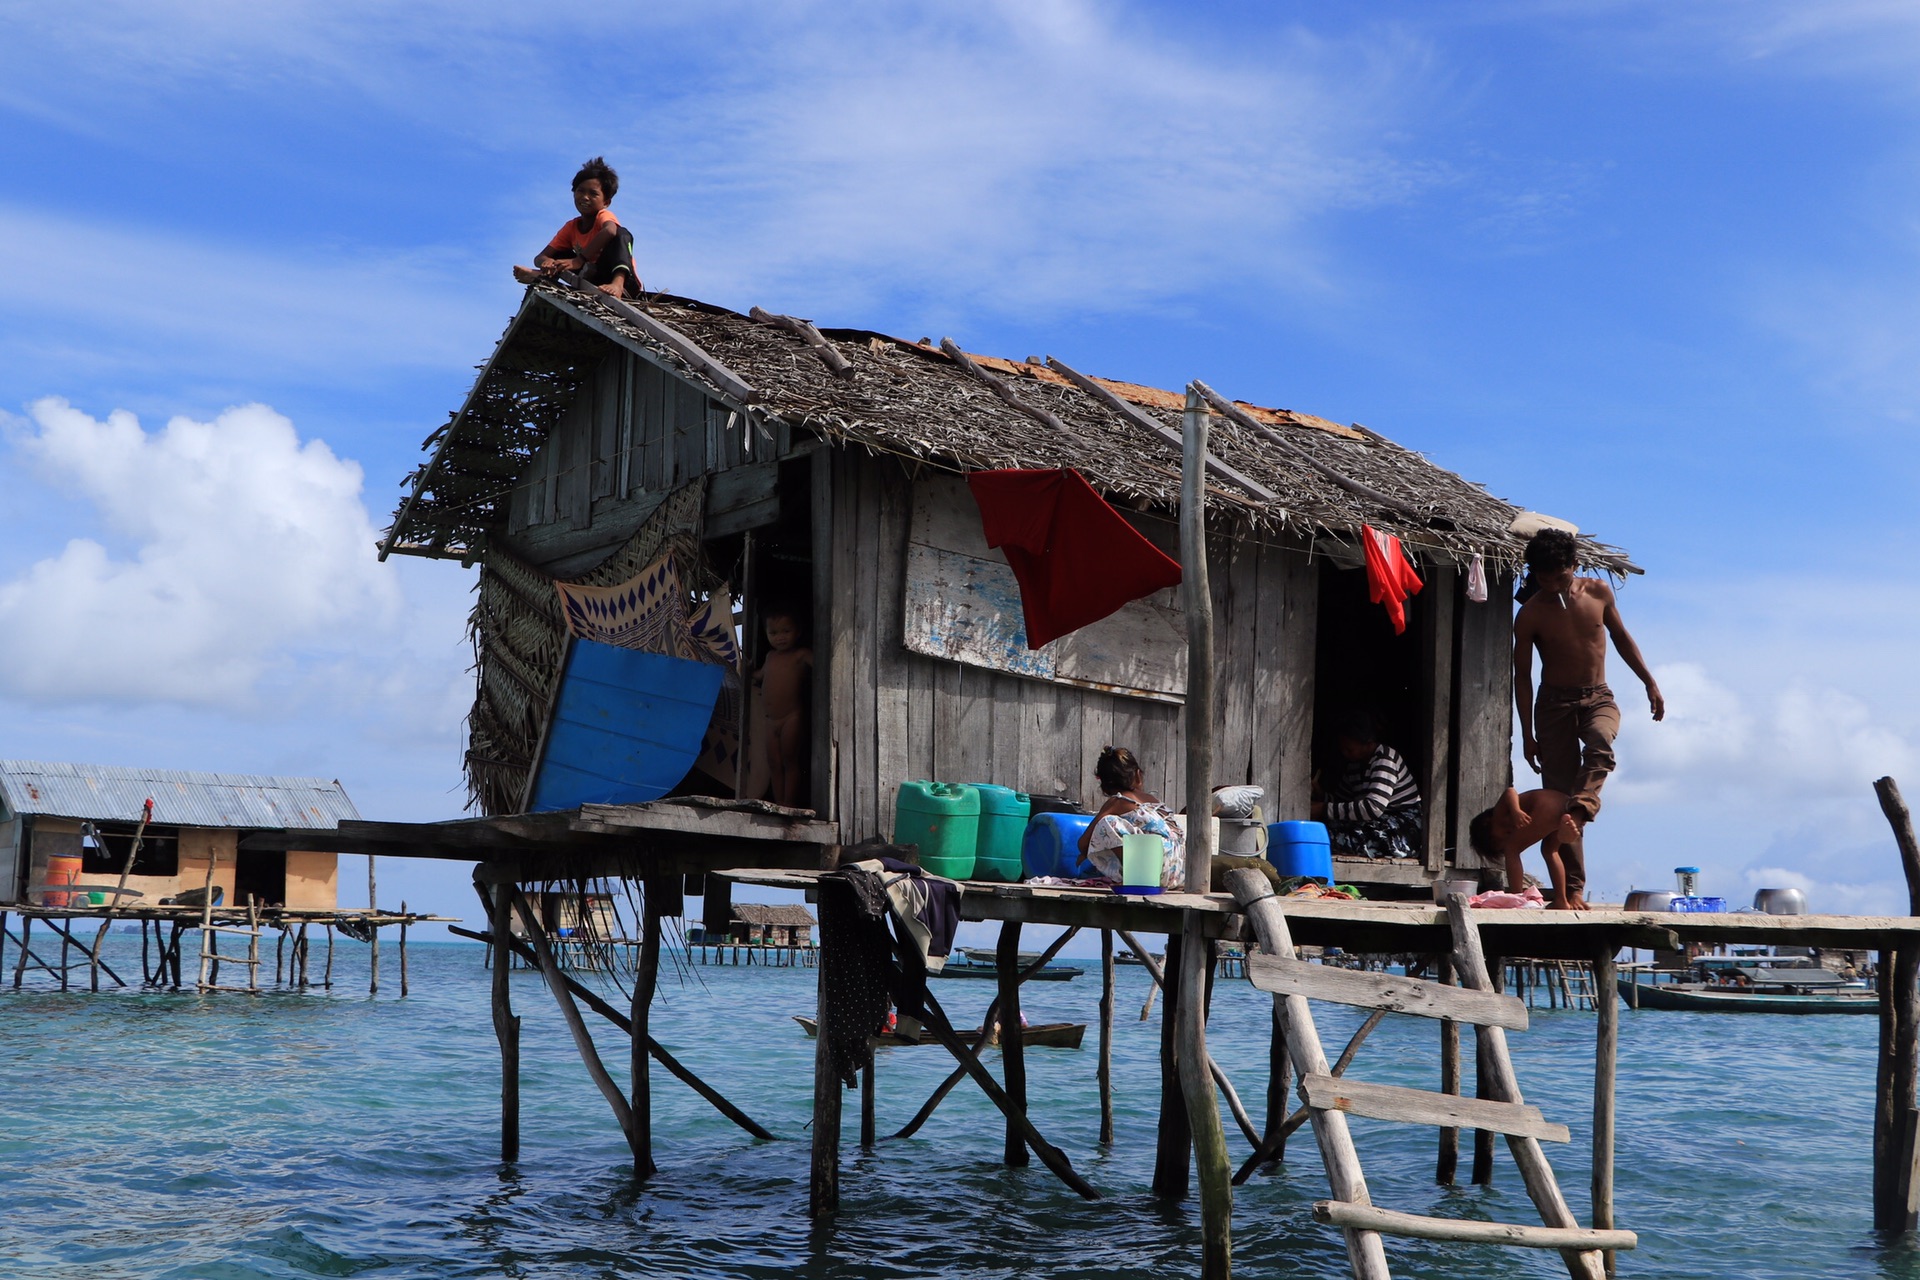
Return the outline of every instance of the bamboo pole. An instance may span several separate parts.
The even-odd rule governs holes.
[[[1335,1199],[1361,1205],[1371,1204],[1364,1176],[1343,1112],[1313,1109],[1308,1111]],[[1238,869],[1227,874],[1228,885],[1256,933],[1261,948],[1270,955],[1290,957],[1295,953],[1285,915],[1267,880],[1257,872]],[[1274,996],[1283,1003],[1289,1052],[1299,1076],[1331,1074],[1305,996]],[[1377,1231],[1345,1227],[1344,1234],[1351,1267],[1356,1280],[1389,1280],[1383,1244]]]
[[[1022,927],[1019,921],[1002,922],[996,949],[1000,1008],[999,1021],[1005,1091],[1012,1108],[1024,1116],[1027,1109],[1027,1096],[1019,985],[1018,945]],[[1009,1167],[1024,1167],[1031,1162],[1018,1122],[1009,1111],[1005,1128],[1004,1161]]]
[[[1508,1146],[1528,1192],[1547,1227],[1574,1228],[1578,1225],[1566,1204],[1552,1170],[1540,1148],[1539,1139],[1528,1136],[1508,1134]],[[1476,990],[1492,989],[1477,928],[1469,921],[1466,894],[1449,894],[1447,911],[1455,942],[1454,963],[1463,987]],[[1512,1104],[1524,1103],[1507,1049],[1504,1029],[1496,1026],[1476,1026],[1477,1059],[1485,1060],[1490,1094],[1495,1100]],[[1604,1280],[1604,1269],[1599,1252],[1569,1248],[1560,1252],[1573,1280]]]
[[[1592,1178],[1591,1183],[1592,1227],[1598,1231],[1614,1228],[1614,1196],[1617,1056],[1620,1000],[1615,986],[1616,961],[1612,947],[1603,947],[1594,962],[1593,969],[1597,1018],[1594,1092]],[[1610,1249],[1603,1254],[1603,1266],[1608,1275],[1615,1274],[1616,1253]]]
[[[662,918],[654,909],[654,895],[648,892],[642,914],[642,939],[630,1014],[630,1063],[631,1109],[634,1120],[633,1148],[635,1176],[640,1179],[648,1178],[657,1170],[651,1152],[651,1110],[649,1033],[650,1009],[656,988],[662,937]]]
[[[1102,990],[1099,1006],[1099,1053],[1096,1072],[1100,1106],[1100,1123],[1098,1141],[1102,1146],[1110,1146],[1114,1139],[1112,1072],[1112,1049],[1115,1015],[1115,984],[1116,972],[1113,947],[1114,938],[1112,930],[1102,929],[1101,934]]]

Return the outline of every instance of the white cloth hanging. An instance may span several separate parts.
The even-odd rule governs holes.
[[[1483,557],[1480,553],[1476,553],[1471,561],[1468,572],[1466,594],[1469,600],[1476,603],[1484,603],[1489,599]]]

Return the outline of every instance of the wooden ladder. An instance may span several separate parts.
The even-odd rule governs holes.
[[[246,927],[214,924],[212,918],[213,910],[209,891],[201,922],[202,946],[197,990],[251,994],[259,995],[259,939],[261,935],[258,902],[252,894],[248,896]],[[222,932],[248,938],[248,951],[245,957],[224,955],[218,951],[218,937]],[[219,984],[219,967],[223,964],[244,966],[247,974],[247,985],[243,987]]]
[[[1578,1010],[1595,1010],[1598,1006],[1592,966],[1586,961],[1556,961],[1562,992],[1566,1000],[1566,1007]]]
[[[1248,976],[1255,987],[1272,993],[1335,1199],[1314,1204],[1315,1219],[1342,1229],[1356,1280],[1390,1280],[1381,1234],[1560,1250],[1573,1280],[1605,1280],[1604,1251],[1636,1247],[1633,1231],[1581,1229],[1569,1209],[1539,1142],[1570,1140],[1567,1127],[1546,1121],[1538,1109],[1524,1104],[1506,1045],[1505,1030],[1525,1030],[1529,1017],[1521,999],[1493,992],[1477,927],[1468,918],[1464,897],[1456,895],[1447,907],[1454,942],[1453,963],[1463,985],[1310,964],[1297,960],[1281,903],[1261,877],[1235,872],[1229,881],[1259,940],[1261,952],[1248,955]],[[1544,1226],[1512,1225],[1444,1219],[1377,1208],[1372,1204],[1347,1124],[1349,1114],[1447,1128],[1475,1128],[1504,1134]],[[1357,1081],[1331,1073],[1311,1013],[1309,998],[1379,1010],[1474,1024],[1490,1097],[1483,1099]]]

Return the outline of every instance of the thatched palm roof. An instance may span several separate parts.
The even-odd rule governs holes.
[[[656,294],[643,299],[644,315],[592,292],[546,281],[533,286],[463,407],[425,443],[435,456],[413,474],[384,549],[471,559],[506,522],[508,496],[594,366],[618,345],[639,351],[751,418],[784,422],[792,431],[953,469],[1074,467],[1109,497],[1144,508],[1178,506],[1181,462],[1178,448],[1045,366],[974,355],[971,360],[1012,393],[1025,412],[937,346],[849,328],[818,331],[851,369],[839,378],[799,332],[693,300]],[[1509,531],[1519,509],[1377,433],[1303,413],[1238,405],[1269,437],[1230,417],[1215,416],[1210,431],[1212,453],[1252,485],[1216,478],[1210,487],[1216,518],[1306,537],[1351,537],[1363,523],[1398,535],[1413,548],[1463,562],[1477,552],[1499,567],[1517,564],[1526,539]],[[1177,435],[1184,401],[1181,394],[1106,379],[1094,380]],[[1582,561],[1617,574],[1638,571],[1617,548],[1581,538]],[[718,371],[684,354],[645,323],[651,316],[725,366]]]
[[[803,906],[741,903],[735,903],[732,908],[733,917],[738,921],[751,925],[785,927],[811,927],[817,923],[812,914]]]

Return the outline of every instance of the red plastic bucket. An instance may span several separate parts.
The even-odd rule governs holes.
[[[82,858],[78,855],[48,855],[41,896],[41,905],[49,907],[68,907],[71,899],[76,897],[85,902],[85,894],[70,894],[64,887],[78,882],[82,872]]]

